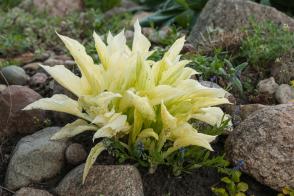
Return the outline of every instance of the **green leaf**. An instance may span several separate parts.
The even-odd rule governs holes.
[[[237,192],[235,196],[246,196],[246,194],[242,192],[238,192],[238,194]]]
[[[224,177],[220,180],[223,182],[227,183],[228,184],[232,183],[232,180],[227,177]]]
[[[232,173],[232,178],[231,179],[235,182],[237,183],[241,181],[240,180],[241,172],[237,170],[233,170]]]
[[[224,188],[216,188],[212,187],[211,190],[216,196],[229,196],[229,195]]]
[[[237,190],[242,192],[246,192],[248,189],[248,184],[243,182],[241,182],[237,184]]]

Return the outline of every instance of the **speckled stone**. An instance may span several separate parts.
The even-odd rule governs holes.
[[[60,196],[65,196],[72,195],[70,196],[89,195],[101,195],[99,194],[110,196],[144,196],[142,182],[140,174],[136,167],[128,165],[94,165],[91,169],[88,175],[84,184],[82,186],[82,176],[85,163],[69,172],[59,184],[56,189],[57,194]]]
[[[15,193],[14,196],[54,196],[48,192],[44,190],[38,189],[28,187],[24,187],[22,188]]]
[[[294,158],[294,104],[282,104],[279,105],[268,107],[255,112],[244,120],[229,136],[226,142],[225,148],[227,156],[233,163],[237,163],[238,161],[243,160],[245,164],[241,168],[242,170],[255,178],[260,182],[274,189],[280,191],[284,186],[294,187],[294,166],[293,162]]]

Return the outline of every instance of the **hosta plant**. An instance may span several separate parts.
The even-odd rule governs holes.
[[[140,25],[137,21],[134,26],[134,39],[131,49],[126,44],[126,39],[123,31],[117,35],[108,34],[106,43],[94,32],[93,36],[100,61],[100,64],[95,64],[91,57],[87,54],[84,47],[78,42],[65,36],[59,35],[73,57],[81,73],[80,78],[62,65],[57,65],[53,67],[42,65],[45,70],[61,85],[76,95],[77,101],[62,94],[56,94],[49,98],[43,98],[27,106],[23,110],[40,109],[69,113],[78,117],[77,121],[67,124],[50,139],[55,140],[72,137],[86,131],[93,131],[93,141],[97,144],[92,148],[86,161],[83,177],[83,182],[99,153],[107,148],[106,142],[98,138],[109,138],[130,152],[139,144],[144,147],[144,153],[148,154],[148,162],[153,171],[160,162],[158,156],[164,161],[177,150],[190,146],[198,146],[213,151],[210,144],[217,136],[200,133],[187,122],[191,119],[197,119],[212,125],[219,125],[224,116],[222,109],[212,106],[228,103],[223,89],[216,89],[203,87],[195,80],[190,79],[191,75],[198,73],[194,70],[185,66],[190,61],[180,59],[180,52],[185,42],[185,38],[178,39],[164,55],[161,60],[155,62],[147,58],[155,51],[150,51],[150,41],[142,34]]]

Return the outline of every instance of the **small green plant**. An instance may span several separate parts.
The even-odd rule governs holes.
[[[251,27],[244,31],[246,32],[247,36],[241,45],[241,49],[240,53],[243,58],[247,58],[250,64],[254,66],[266,66],[269,62],[273,62],[279,57],[294,48],[294,33],[289,31],[287,26],[282,27],[275,24],[271,22],[265,22],[257,23],[252,18],[250,26]]]
[[[0,10],[0,56],[10,57],[26,52],[30,51],[32,52],[48,50],[52,50],[59,52],[64,49],[55,36],[55,31],[57,32],[79,37],[85,44],[90,53],[93,54],[95,50],[90,42],[89,38],[92,34],[92,31],[87,29],[96,29],[101,34],[106,34],[110,28],[114,32],[118,32],[123,27],[128,26],[131,17],[128,13],[119,14],[109,18],[105,18],[100,11],[89,9],[82,13],[73,13],[63,18],[56,16],[55,17],[40,13],[33,10],[30,13],[18,8],[14,8],[9,12],[4,12]]]
[[[236,169],[220,168],[219,171],[221,173],[227,175],[221,178],[221,184],[224,186],[217,186],[216,188],[216,185],[211,188],[212,192],[217,196],[246,196],[246,192],[248,189],[248,184],[244,182],[240,181],[240,178],[242,173],[238,170]]]
[[[87,8],[90,8],[99,9],[104,12],[111,9],[112,8],[119,5],[121,2],[121,0],[84,0],[84,3]]]
[[[202,9],[205,5],[207,1],[208,0],[174,0],[160,1],[148,0],[146,1],[142,1],[143,4],[153,10],[155,9],[159,10],[152,15],[147,17],[143,20],[142,19],[141,23],[143,26],[152,25],[170,25],[174,23],[175,23],[183,27],[191,27],[194,23]]]
[[[177,39],[161,59],[155,62],[147,59],[154,52],[149,50],[151,45],[150,41],[141,33],[141,29],[138,20],[135,24],[134,37],[132,47],[128,47],[123,31],[114,36],[109,32],[106,44],[102,41],[101,37],[94,33],[95,44],[101,64],[96,65],[91,57],[86,52],[85,47],[75,40],[65,36],[59,36],[71,53],[81,72],[80,78],[62,65],[51,66],[41,66],[58,82],[78,97],[76,101],[62,94],[57,94],[50,98],[43,98],[27,106],[23,110],[39,109],[50,110],[68,113],[77,116],[79,119],[65,126],[50,139],[56,140],[71,137],[87,131],[93,132],[93,140],[96,144],[91,150],[87,159],[83,176],[83,182],[100,152],[113,146],[115,150],[124,150],[128,159],[134,159],[150,168],[149,172],[154,172],[159,164],[179,156],[176,152],[187,147],[196,146],[212,151],[211,143],[217,136],[199,132],[189,123],[189,119],[195,119],[213,126],[218,126],[228,118],[217,105],[230,103],[224,96],[226,92],[222,89],[208,88],[201,85],[198,81],[189,78],[198,72],[186,66],[190,61],[181,59],[179,54],[185,42],[184,37]],[[199,151],[198,157],[209,157],[208,153]],[[204,159],[203,165],[209,165],[209,159]],[[118,159],[124,160],[125,156]],[[216,159],[215,163],[220,162]]]
[[[232,66],[234,65],[227,59],[221,55],[220,51],[216,51],[214,56],[211,57],[207,56],[198,55],[193,57],[191,67],[196,69],[196,70],[200,71],[204,80],[212,80],[214,81],[219,77],[227,81],[227,85],[232,86],[234,90],[238,91],[242,96],[243,94],[243,86],[241,80],[240,82],[240,78],[242,71],[246,68],[247,64],[248,63],[242,63],[236,66]]]
[[[294,196],[294,189],[287,187],[285,187],[281,190],[283,191],[276,196]]]
[[[0,0],[0,9],[7,10],[12,8],[18,5],[22,0]]]

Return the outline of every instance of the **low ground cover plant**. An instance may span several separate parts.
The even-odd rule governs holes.
[[[226,92],[222,89],[206,88],[195,80],[190,79],[191,75],[198,74],[195,70],[185,66],[190,62],[186,60],[180,60],[180,53],[185,41],[184,37],[177,40],[164,55],[162,59],[155,61],[147,59],[154,51],[149,50],[151,45],[148,39],[142,34],[140,25],[136,21],[133,44],[130,49],[126,44],[126,39],[123,31],[114,36],[109,32],[106,44],[102,41],[101,37],[94,33],[95,44],[101,64],[96,65],[92,59],[86,52],[84,46],[78,42],[68,37],[60,35],[59,36],[72,55],[80,70],[82,76],[78,77],[62,65],[57,65],[53,67],[41,66],[58,82],[78,97],[76,101],[62,94],[57,94],[50,98],[43,98],[27,106],[24,110],[37,109],[51,110],[68,113],[77,116],[79,119],[65,126],[50,139],[55,140],[74,136],[86,131],[92,131],[95,144],[88,157],[84,171],[83,180],[84,180],[99,154],[110,146],[124,149],[130,157],[138,158],[145,161],[151,172],[155,171],[158,165],[165,162],[179,151],[185,151],[185,147],[196,146],[213,151],[210,144],[217,136],[198,132],[188,121],[193,118],[213,126],[220,126],[223,121],[229,121],[227,117],[217,105],[230,103],[224,96]],[[204,152],[205,158],[210,155]]]

